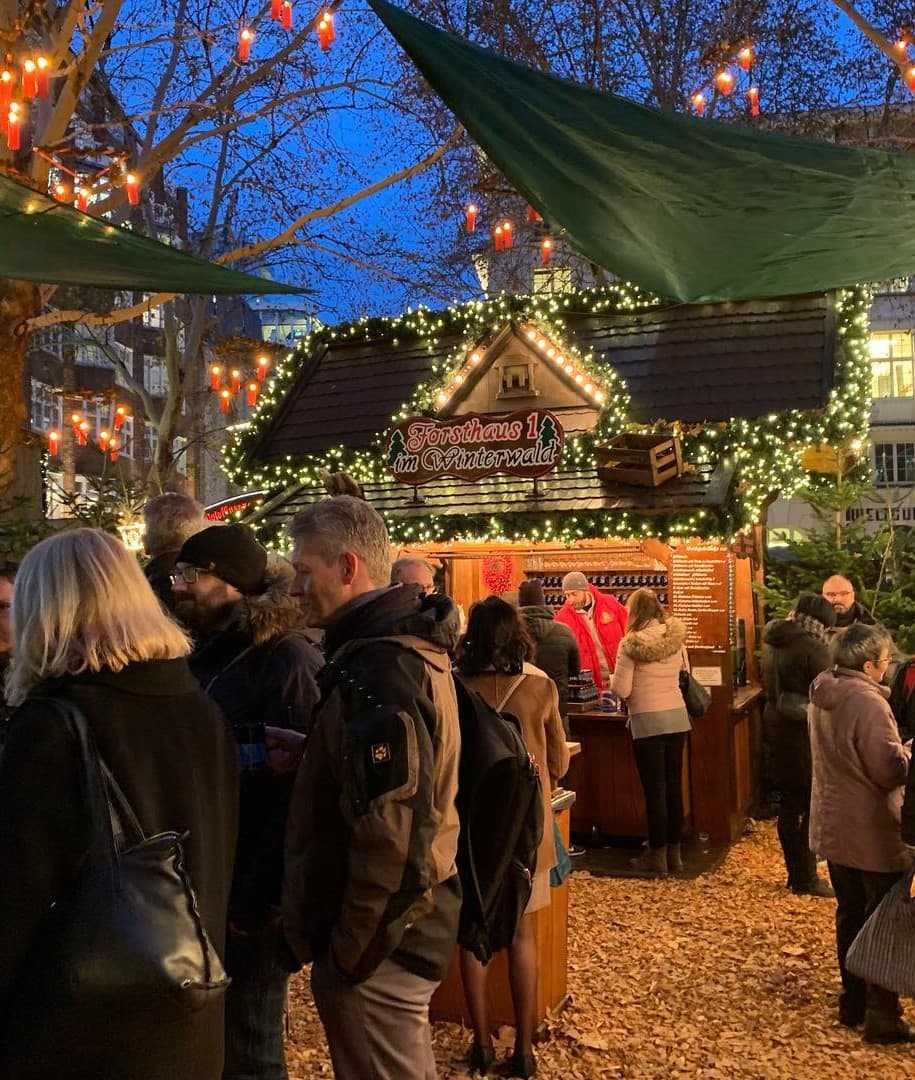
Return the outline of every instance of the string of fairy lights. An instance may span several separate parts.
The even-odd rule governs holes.
[[[333,445],[323,452],[257,463],[255,449],[306,363],[324,349],[351,342],[424,345],[430,357],[430,374],[391,418],[392,424],[417,414],[433,415],[446,404],[485,355],[486,343],[510,321],[537,335],[530,341],[549,359],[550,348],[573,370],[565,374],[592,387],[592,400],[600,407],[594,431],[567,440],[555,478],[561,481],[565,472],[595,468],[595,447],[624,432],[677,434],[681,438],[685,464],[690,471],[711,468],[723,460],[737,471],[730,498],[722,509],[700,509],[647,518],[627,511],[587,511],[553,516],[532,510],[487,514],[440,514],[408,518],[388,512],[383,513],[395,542],[416,544],[457,540],[487,542],[571,542],[596,538],[731,539],[760,519],[766,501],[775,490],[787,499],[811,479],[799,463],[804,450],[822,444],[852,446],[867,436],[870,410],[870,364],[867,344],[870,290],[862,286],[841,291],[836,298],[837,334],[836,382],[825,407],[818,411],[790,410],[752,420],[737,418],[714,424],[684,426],[675,420],[660,420],[650,425],[630,423],[626,414],[630,397],[610,357],[577,351],[566,315],[645,311],[659,302],[627,282],[598,289],[576,290],[560,296],[502,296],[435,311],[422,308],[391,319],[367,319],[315,331],[281,362],[248,427],[235,433],[223,452],[223,466],[233,482],[275,493],[298,486],[320,493],[323,472],[345,471],[363,485],[390,484],[381,431],[368,451]],[[461,342],[441,357],[442,342],[456,338]],[[283,547],[284,540],[265,529],[263,539]],[[485,503],[485,482],[480,484],[481,503]]]

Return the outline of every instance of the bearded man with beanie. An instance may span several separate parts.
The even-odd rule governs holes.
[[[285,827],[294,779],[319,697],[315,677],[324,660],[302,633],[299,602],[290,594],[295,572],[287,561],[268,554],[246,525],[212,526],[186,539],[178,554],[173,584],[176,613],[196,635],[197,645],[188,663],[203,689],[222,709],[236,734],[241,770],[239,837],[229,910],[226,967],[232,981],[226,998],[226,1031],[225,1080],[285,1080],[283,1021],[288,975],[278,964],[278,917],[282,885]]]
[[[582,669],[591,669],[593,680],[599,690],[609,688],[610,677],[615,670],[618,647],[626,631],[627,615],[625,607],[611,595],[602,592],[590,584],[583,573],[575,571],[565,575],[561,584],[566,599],[556,616],[556,622],[569,627],[575,638],[580,653]]]

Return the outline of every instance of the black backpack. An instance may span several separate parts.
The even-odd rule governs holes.
[[[518,721],[508,713],[500,713],[455,675],[462,744],[457,801],[461,827],[458,846],[457,865],[463,892],[458,943],[486,965],[495,953],[510,945],[531,895],[533,876],[544,828],[543,801],[538,767],[524,745]]]

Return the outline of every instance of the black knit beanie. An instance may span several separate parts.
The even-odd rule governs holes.
[[[252,594],[262,591],[267,563],[267,550],[256,541],[254,531],[248,525],[236,524],[211,526],[185,540],[175,562],[184,563],[208,570],[244,594]]]
[[[837,614],[832,604],[821,595],[809,592],[799,594],[793,610],[796,615],[804,615],[821,623],[827,628],[835,627]]]
[[[520,583],[518,590],[518,596],[519,606],[545,606],[545,597],[542,582],[538,579],[529,579]]]

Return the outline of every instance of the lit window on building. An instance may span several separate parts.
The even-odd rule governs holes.
[[[878,487],[915,484],[915,442],[902,442],[900,443],[874,443],[874,468],[875,482]]]
[[[913,397],[913,364],[912,335],[910,331],[895,331],[872,333],[870,339],[870,352],[872,372],[872,396],[876,399],[907,397]]]
[[[533,270],[533,294],[560,294],[568,292],[572,289],[572,272],[571,267],[556,266],[538,267]]]

